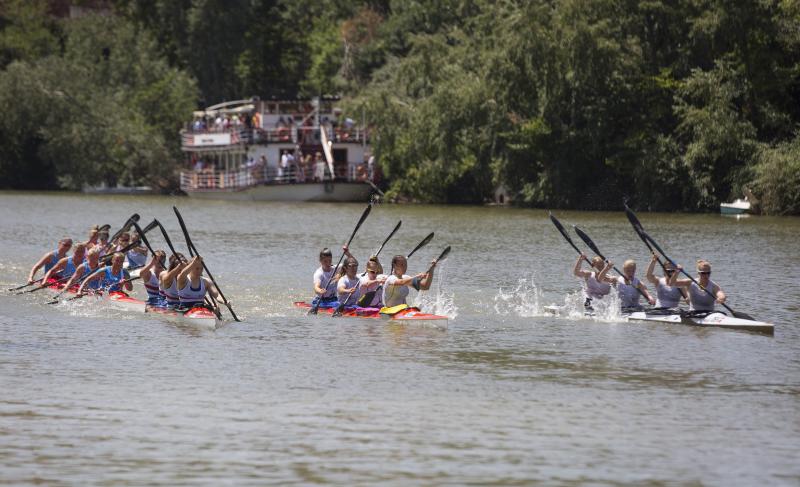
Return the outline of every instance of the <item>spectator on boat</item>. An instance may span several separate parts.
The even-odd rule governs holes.
[[[375,159],[374,155],[370,155],[367,161],[367,176],[370,181],[374,181],[374,171]]]
[[[316,152],[314,159],[314,182],[322,182],[325,178],[325,173],[326,163],[323,158],[321,152]]]
[[[710,279],[711,271],[711,264],[707,261],[702,259],[697,261],[696,267],[698,276],[695,280],[699,282],[699,286],[690,279],[678,279],[677,277],[682,268],[679,264],[677,267],[678,272],[673,274],[669,282],[669,286],[684,288],[688,289],[688,296],[690,304],[690,310],[695,311],[714,311],[715,303],[724,304],[726,300],[726,296],[720,286]]]
[[[65,258],[73,243],[72,238],[63,238],[58,243],[56,250],[47,253],[34,265],[29,274],[28,280],[28,284],[32,284],[34,282],[34,278],[39,269],[42,268],[44,273],[46,273],[58,263],[61,259]]]
[[[367,178],[367,172],[366,165],[362,163],[363,164],[359,164],[356,168],[356,180],[361,181],[365,181]]]
[[[406,304],[406,300],[409,293],[409,287],[412,287],[418,291],[423,290],[428,290],[432,283],[436,263],[436,259],[432,261],[430,271],[412,276],[406,275],[407,267],[407,260],[405,256],[401,255],[396,255],[392,260],[392,271],[383,284],[383,304],[387,307],[391,307]]]
[[[621,303],[621,307],[623,311],[638,311],[642,309],[639,300],[640,296],[644,295],[650,305],[654,305],[656,301],[649,293],[645,285],[635,276],[636,264],[634,260],[629,259],[625,261],[623,265],[622,276],[611,277],[609,281],[617,290]],[[608,262],[606,266],[597,278],[600,281],[606,280],[606,275],[612,263]]]
[[[196,172],[201,172],[205,169],[205,165],[203,160],[202,159],[198,159],[195,163],[193,169]]]
[[[584,261],[588,260],[586,255],[582,253],[578,258],[573,270],[573,275],[583,279],[585,283],[584,290],[585,297],[584,306],[587,310],[593,310],[591,302],[595,299],[601,299],[610,293],[612,279],[610,276],[605,279],[600,278],[601,272],[604,277],[611,268],[611,264],[605,264],[601,257],[595,256],[591,261],[591,266],[592,270],[582,270],[582,265]]]
[[[223,125],[224,123],[223,118],[221,114],[218,114],[215,120],[214,125],[214,130],[218,132],[223,130]]]
[[[657,261],[657,255],[654,253],[649,264],[646,274],[646,279],[656,287],[656,307],[661,308],[677,308],[681,300],[686,297],[680,287],[672,287],[668,285],[669,280],[675,272],[675,267],[671,262],[667,261],[663,264],[664,276],[659,278],[655,276],[654,271],[655,265]]]

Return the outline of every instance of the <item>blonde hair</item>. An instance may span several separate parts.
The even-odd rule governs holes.
[[[702,259],[698,259],[696,264],[696,268],[698,271],[702,268],[707,266],[710,271],[711,267],[711,263],[707,261]]]
[[[591,263],[592,267],[598,267],[599,264],[602,268],[604,266],[604,262],[602,258],[598,256],[596,256],[591,259]]]
[[[86,246],[84,243],[78,243],[73,246],[73,252],[77,252],[80,250],[84,250],[85,252]]]
[[[625,268],[632,267],[630,266],[636,267],[636,263],[635,260],[631,259],[627,259],[623,264],[623,271]]]
[[[99,255],[100,251],[101,250],[97,247],[93,247],[88,251],[86,253],[87,256]]]

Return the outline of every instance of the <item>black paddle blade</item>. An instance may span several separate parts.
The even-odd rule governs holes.
[[[643,227],[637,217],[631,209],[626,205],[625,210],[626,215],[632,225],[637,232],[637,233],[641,233],[643,231]]]
[[[436,260],[437,264],[443,261],[448,257],[451,250],[451,246],[447,246],[444,250]]]
[[[595,254],[599,256],[604,260],[606,259],[599,250],[599,249],[591,239],[588,235],[579,228],[577,226],[573,226],[574,230],[578,235]]]
[[[571,239],[567,233],[565,229],[558,219],[550,212],[547,213],[549,213],[549,217],[553,223],[559,231],[567,240],[571,242]]]
[[[143,232],[146,233],[155,228],[158,224],[157,220],[154,219],[154,220],[145,227],[144,226]]]
[[[434,237],[434,232],[432,232],[424,238],[407,256],[407,260],[409,258],[416,252],[427,245]]]

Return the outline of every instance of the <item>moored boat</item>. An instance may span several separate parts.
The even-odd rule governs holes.
[[[342,316],[346,317],[376,319],[380,319],[398,321],[420,321],[449,320],[447,316],[424,313],[417,308],[413,307],[409,307],[390,315],[386,314],[382,314],[378,308],[357,308],[343,311]],[[311,304],[306,302],[299,301],[294,303],[295,307],[307,309],[311,308]],[[320,313],[333,314],[336,308],[318,308]]]
[[[747,212],[751,209],[751,203],[746,199],[737,199],[731,203],[720,203],[720,210],[721,214],[728,215],[732,215],[743,214]]]

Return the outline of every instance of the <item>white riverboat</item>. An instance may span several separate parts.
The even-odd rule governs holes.
[[[366,128],[347,118],[342,118],[340,110],[334,106],[338,98],[277,100],[262,100],[254,98],[215,105],[194,113],[194,120],[181,131],[182,150],[186,155],[185,168],[180,175],[181,189],[192,197],[209,199],[295,201],[366,201],[372,190],[370,183],[379,178],[372,158]],[[321,130],[325,131],[330,144],[331,161],[325,159]]]

